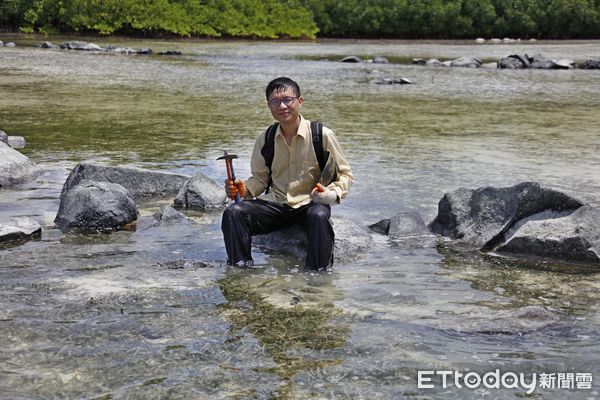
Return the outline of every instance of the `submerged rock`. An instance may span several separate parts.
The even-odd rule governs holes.
[[[80,41],[72,41],[68,42],[65,42],[59,46],[61,47],[59,48],[71,50],[92,51],[101,51],[106,50],[96,44]]]
[[[183,214],[174,209],[173,207],[167,205],[164,206],[153,215],[154,220],[162,225],[163,224],[168,224],[178,222],[186,222],[190,220]]]
[[[174,201],[174,207],[185,208],[200,210],[223,207],[227,203],[227,198],[225,194],[224,187],[219,185],[204,174],[197,174],[186,181],[179,191]]]
[[[110,182],[119,184],[129,190],[134,199],[176,195],[189,178],[188,176],[166,172],[149,170],[131,167],[110,166],[98,165],[86,162],[82,162],[75,166],[66,180],[61,193],[61,197],[69,190],[84,180],[90,180],[102,182]]]
[[[174,56],[178,56],[182,55],[182,52],[173,50],[166,50],[168,51],[163,51],[158,53],[159,55]]]
[[[357,258],[370,249],[372,242],[371,236],[361,227],[353,222],[343,218],[337,217],[332,217],[331,220],[335,235],[334,248],[334,258],[335,262],[345,262]],[[294,225],[290,227],[267,234],[263,235],[257,235],[253,237],[253,243],[258,246],[273,251],[283,251],[302,259],[306,258],[306,232],[299,226]]]
[[[41,226],[34,220],[28,217],[18,217],[7,221],[0,221],[0,243],[6,242],[17,241],[41,237]]]
[[[9,186],[21,183],[34,178],[41,173],[41,170],[27,157],[11,147],[3,141],[0,141],[0,187]]]
[[[506,232],[519,220],[547,210],[556,211],[573,211],[582,206],[581,202],[567,195],[552,189],[542,188],[539,184],[532,182],[526,182],[510,187],[500,188],[488,187],[480,188],[475,190],[471,189],[461,188],[451,193],[447,193],[440,201],[438,207],[438,214],[429,226],[432,232],[440,234],[484,250],[489,250],[503,242]]]
[[[587,59],[589,60],[585,60],[580,66],[581,69],[600,69],[600,59]]]
[[[137,219],[137,208],[130,192],[124,186],[114,183],[84,180],[77,185],[72,187],[62,194],[59,208],[55,222],[62,232],[74,229],[84,231],[104,231],[117,229]]]
[[[562,260],[600,263],[600,208],[591,206],[583,206],[575,211],[555,215],[550,218],[544,214],[536,214],[520,221],[507,232],[505,242],[495,250],[500,253],[523,255],[531,255]]]
[[[373,63],[384,64],[389,64],[389,60],[385,57],[379,56],[375,56],[373,60]]]

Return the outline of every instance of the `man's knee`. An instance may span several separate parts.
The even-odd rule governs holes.
[[[331,215],[329,206],[321,204],[315,204],[310,207],[307,213],[307,218],[310,223],[320,223],[329,222],[330,215]]]

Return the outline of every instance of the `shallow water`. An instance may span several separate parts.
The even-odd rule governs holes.
[[[431,221],[442,194],[460,187],[505,186],[529,180],[564,190],[592,203],[600,202],[599,109],[600,71],[518,71],[430,68],[408,65],[344,64],[325,60],[337,55],[452,58],[464,55],[491,58],[523,53],[581,60],[598,55],[599,42],[476,45],[468,43],[369,41],[286,42],[102,41],[96,43],[181,50],[182,57],[105,55],[40,49],[24,46],[44,39],[23,37],[18,48],[0,48],[0,130],[27,137],[28,146],[22,151],[44,168],[44,174],[35,181],[0,192],[0,217],[30,215],[44,226],[42,240],[0,249],[0,336],[5,342],[0,354],[0,392],[7,398],[353,398],[378,399],[523,398],[524,389],[455,388],[417,389],[417,370],[495,371],[533,373],[591,373],[600,380],[598,274],[570,267],[483,256],[429,241],[386,244],[354,261],[336,265],[332,272],[312,274],[299,269],[299,259],[256,251],[257,268],[243,271],[225,268],[219,213],[188,213],[197,224],[173,227],[154,226],[151,214],[168,200],[141,204],[138,230],[99,235],[63,234],[53,227],[60,191],[70,169],[80,160],[145,167],[189,174],[202,172],[221,182],[225,168],[215,161],[225,147],[239,154],[236,174],[246,176],[254,136],[271,122],[264,101],[264,85],[272,78],[283,74],[300,81],[305,99],[304,116],[322,121],[337,132],[358,178],[347,200],[333,212],[367,225],[401,211],[414,210]],[[596,381],[591,389],[536,389],[535,398],[599,398]],[[381,77],[408,77],[415,85],[377,85],[372,82]]]

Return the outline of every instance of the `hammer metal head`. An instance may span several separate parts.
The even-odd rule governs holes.
[[[219,160],[223,159],[227,160],[231,160],[237,158],[238,158],[238,156],[234,154],[228,154],[227,150],[224,150],[224,155],[216,159]]]

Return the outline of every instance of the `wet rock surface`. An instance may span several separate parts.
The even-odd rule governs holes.
[[[36,164],[27,157],[11,147],[5,142],[0,140],[0,187],[4,187],[22,183],[32,179],[39,175],[41,171],[36,165]]]
[[[175,196],[189,178],[188,176],[166,172],[149,170],[131,167],[111,166],[98,165],[86,162],[81,162],[71,172],[64,184],[60,197],[83,180],[91,180],[101,182],[107,182],[116,183],[128,189],[134,199],[140,199],[156,197]]]
[[[137,208],[130,192],[121,185],[114,183],[84,180],[61,195],[61,201],[55,222],[61,231],[77,230],[82,231],[108,231],[116,229],[137,219]]]
[[[374,231],[388,236],[392,239],[398,239],[419,236],[430,236],[431,234],[426,225],[421,215],[415,212],[403,212],[397,214],[390,218],[381,220],[378,222],[369,226],[370,229]]]
[[[185,182],[179,191],[174,201],[174,206],[178,208],[185,208],[199,210],[203,210],[224,207],[227,200],[223,187],[219,185],[207,176],[203,174],[197,174]]]
[[[5,221],[0,221],[0,243],[7,242],[20,241],[33,238],[40,238],[42,227],[34,220],[28,217],[18,217]]]

